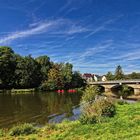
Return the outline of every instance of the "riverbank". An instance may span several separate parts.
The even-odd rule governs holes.
[[[32,88],[28,89],[15,89],[7,90],[3,89],[5,90],[0,90],[0,93],[10,93],[14,94],[14,93],[18,94],[23,93],[31,93],[36,91],[36,89],[35,88]]]
[[[26,133],[20,136],[10,136],[9,133],[11,133],[14,129],[7,131],[4,134],[1,129],[0,134],[0,138],[1,140],[8,139],[12,140],[13,139],[24,139],[29,140],[27,139],[42,140],[47,140],[45,139],[52,140],[64,140],[62,139],[69,140],[96,140],[108,140],[106,139],[113,140],[119,140],[117,139],[124,140],[124,139],[131,140],[135,140],[140,139],[140,102],[136,102],[138,103],[131,104],[117,105],[117,110],[116,114],[113,118],[109,118],[104,121],[104,122],[96,124],[91,124],[83,125],[78,121],[74,121],[70,122],[66,121],[59,124],[49,124],[42,128],[35,128],[36,130],[37,131],[32,131],[32,134],[26,135],[27,133],[30,129],[27,129]],[[18,129],[22,128],[23,129],[25,127],[21,127]],[[33,129],[34,130],[34,126]]]
[[[57,90],[55,91],[44,91],[40,90],[37,88],[31,88],[27,89],[15,89],[7,90],[3,89],[5,90],[0,90],[0,93],[8,93],[17,94],[30,93],[37,91],[42,92],[57,92]],[[75,93],[82,93],[84,88],[82,87],[80,88],[73,88],[71,89],[75,91]],[[64,92],[69,92],[69,90],[64,89]]]

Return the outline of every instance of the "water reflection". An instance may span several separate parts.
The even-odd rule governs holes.
[[[76,93],[70,94],[67,93],[62,95],[63,94],[58,94],[54,92],[49,92],[51,93],[42,93],[22,94],[0,94],[0,128],[5,127],[9,127],[13,125],[18,123],[29,122],[38,124],[42,125],[48,122],[49,122],[53,117],[54,116],[62,114],[66,116],[64,117],[69,117],[73,115],[73,109],[72,107],[79,104],[80,96],[80,95]]]

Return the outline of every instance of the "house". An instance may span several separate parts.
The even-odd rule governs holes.
[[[107,81],[107,79],[105,75],[102,76],[102,81]]]
[[[84,79],[88,82],[93,82],[95,80],[93,78],[94,74],[86,73],[85,73],[82,75],[83,79]]]

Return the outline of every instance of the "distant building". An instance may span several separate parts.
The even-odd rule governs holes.
[[[107,81],[107,80],[106,76],[102,76],[102,81]]]
[[[85,73],[82,75],[83,79],[84,79],[88,82],[93,82],[94,81],[93,78],[94,74],[86,73]]]
[[[94,81],[97,82],[98,80],[98,78],[95,74],[94,76]]]

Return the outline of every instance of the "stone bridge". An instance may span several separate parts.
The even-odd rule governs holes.
[[[134,94],[136,95],[140,95],[140,80],[139,79],[137,80],[124,80],[110,81],[102,81],[94,82],[90,82],[87,84],[94,85],[98,85],[104,87],[106,93],[107,92],[111,92],[111,89],[116,86],[118,85],[122,85],[123,84],[127,85],[132,88],[134,89]]]

